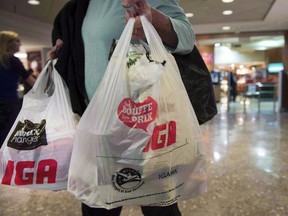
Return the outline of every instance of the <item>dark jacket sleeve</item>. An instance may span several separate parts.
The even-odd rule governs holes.
[[[86,13],[87,8],[83,8],[85,0],[80,1],[69,1],[60,11],[55,18],[54,23],[52,34],[52,43],[55,44],[57,39],[61,39],[63,41],[63,45],[58,55],[58,59],[55,67],[67,84],[69,89],[72,107],[73,111],[77,114],[82,115],[87,105],[87,95],[85,90],[84,77],[84,49],[81,32],[82,24],[84,18]],[[86,5],[88,8],[88,0]]]
[[[68,13],[70,8],[72,7],[71,2],[68,2],[58,13],[55,19],[54,18],[54,23],[52,33],[52,44],[55,45],[57,39],[59,39],[63,40],[63,35],[62,31],[64,31],[61,26],[63,26],[63,22],[65,22],[65,17],[67,13]]]

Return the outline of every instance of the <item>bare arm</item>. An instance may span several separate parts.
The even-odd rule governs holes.
[[[172,24],[169,18],[164,14],[160,12],[160,11],[153,8],[152,9],[152,23],[164,43],[165,44],[172,48],[176,48],[178,43],[178,38],[176,33],[173,28]]]
[[[25,81],[28,85],[32,87],[34,84],[36,80],[35,79],[33,76],[34,75],[29,75],[25,80]]]

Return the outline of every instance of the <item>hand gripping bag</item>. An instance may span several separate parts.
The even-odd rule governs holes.
[[[109,209],[124,205],[159,206],[168,206],[178,201],[188,199],[206,190],[206,184],[205,157],[202,145],[202,138],[198,122],[181,79],[177,65],[172,55],[168,53],[156,31],[143,15],[141,18],[151,55],[138,50],[145,50],[130,44],[134,21],[134,17],[129,20],[115,48],[102,80],[77,127],[69,172],[68,189],[79,200],[89,206]]]
[[[34,189],[57,190],[67,189],[68,172],[74,139],[76,124],[76,120],[71,108],[68,89],[64,82],[54,67],[50,60],[45,66],[36,81],[33,87],[24,97],[22,107],[0,151],[0,180],[1,184],[16,186]]]

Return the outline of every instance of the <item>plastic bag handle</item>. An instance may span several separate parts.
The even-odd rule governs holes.
[[[161,62],[168,59],[169,53],[166,49],[161,39],[156,30],[153,26],[144,15],[141,15],[140,18],[143,28],[145,36],[149,45],[149,48],[152,56],[154,60]],[[133,17],[128,20],[128,22],[125,27],[115,48],[114,53],[118,53],[118,56],[126,57],[127,53],[128,53],[129,45],[131,41],[133,31],[135,20]],[[158,58],[161,56],[162,59],[158,59],[157,58],[158,55]],[[112,55],[111,59],[113,57],[113,53]]]
[[[162,41],[162,40],[154,27],[143,14],[142,16],[141,14],[140,18],[144,32],[146,38],[148,43],[151,54],[154,60],[161,62],[168,59],[169,52],[166,49]],[[161,56],[162,59],[157,59],[157,55],[159,57]]]
[[[45,94],[45,90],[49,79],[49,77],[54,84],[54,87],[53,92],[49,97],[53,98],[53,102],[57,108],[62,114],[68,123],[65,125],[69,127],[67,128],[63,128],[63,130],[70,130],[74,129],[75,124],[72,115],[73,111],[72,111],[69,93],[68,89],[65,83],[60,75],[57,71],[54,66],[56,62],[55,60],[49,60],[46,64],[37,78],[32,88],[27,94],[37,95],[41,98],[47,98],[47,95]],[[51,71],[48,67],[52,67]]]
[[[133,29],[135,21],[135,17],[134,19],[133,17],[129,19],[118,41],[114,51],[113,53],[118,53],[118,55],[123,57],[123,59],[126,59],[126,56],[128,52],[130,42],[132,37]],[[115,57],[112,53],[112,57],[111,58]]]

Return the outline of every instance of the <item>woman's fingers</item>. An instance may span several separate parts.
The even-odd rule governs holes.
[[[127,9],[126,12],[126,16],[125,14],[126,21],[130,19],[128,18],[135,17],[135,21],[133,33],[132,37],[135,39],[139,39],[144,37],[145,36],[140,17],[140,15],[144,15],[151,23],[152,21],[152,16],[151,7],[147,2],[146,0],[123,0],[122,3],[123,7]]]
[[[133,7],[136,3],[140,1],[141,0],[124,0],[122,1],[122,5],[124,8],[128,8]]]
[[[50,59],[54,59],[58,58],[58,55],[59,51],[63,45],[63,41],[61,39],[57,39],[56,42],[55,46],[54,46],[49,50],[47,54],[47,58],[48,60]]]

